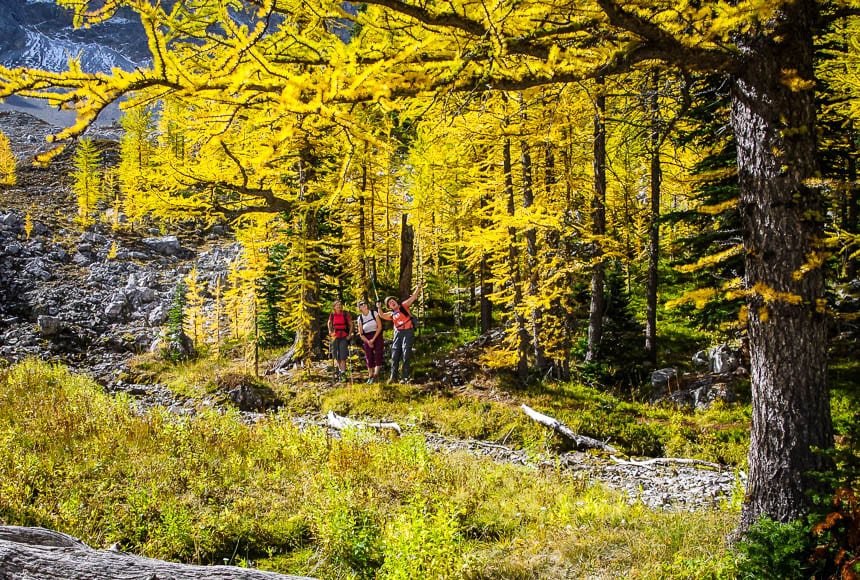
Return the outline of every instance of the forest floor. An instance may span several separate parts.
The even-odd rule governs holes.
[[[302,426],[326,429],[331,436],[339,436],[326,419],[328,410],[366,424],[394,422],[406,433],[419,433],[431,449],[446,454],[465,452],[497,462],[521,465],[537,470],[557,470],[574,480],[601,483],[621,493],[629,503],[641,503],[654,510],[693,511],[725,508],[738,499],[746,474],[734,467],[680,457],[670,458],[626,457],[623,452],[611,453],[594,450],[576,450],[546,428],[546,444],[526,449],[508,440],[510,433],[497,438],[466,437],[434,430],[439,424],[421,419],[425,402],[445,401],[446,408],[455,409],[459,405],[474,405],[505,409],[511,414],[523,414],[520,405],[531,402],[529,397],[502,386],[498,378],[478,364],[487,341],[479,340],[459,347],[434,359],[431,372],[409,384],[380,382],[368,386],[362,358],[355,352],[351,358],[350,380],[335,382],[332,361],[319,361],[296,367],[283,374],[264,376],[262,383],[290,399],[285,406],[293,421]],[[142,407],[157,405],[167,407],[178,413],[192,414],[201,409],[233,406],[228,391],[244,380],[230,371],[211,371],[213,375],[231,378],[211,381],[190,397],[179,394],[141,369],[152,367],[150,357],[128,375],[132,382],[115,384],[111,389],[131,393]],[[265,419],[266,412],[245,411],[241,413],[249,423]],[[196,369],[190,375],[205,376],[209,373]],[[246,385],[261,384],[246,375]],[[380,432],[378,437],[388,437],[389,433]]]

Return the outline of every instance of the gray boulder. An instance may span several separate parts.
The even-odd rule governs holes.
[[[37,319],[37,324],[42,335],[46,337],[56,336],[68,327],[61,319],[47,315],[40,315]]]
[[[734,371],[740,366],[740,362],[738,356],[728,345],[719,345],[709,350],[710,367],[712,372],[719,374],[730,373]]]
[[[155,253],[166,256],[178,256],[183,252],[179,241],[177,237],[173,235],[156,238],[146,238],[141,241],[150,248]]]

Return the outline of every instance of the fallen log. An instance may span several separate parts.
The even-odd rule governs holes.
[[[575,445],[576,449],[580,450],[591,449],[598,449],[614,453],[618,452],[615,448],[602,441],[589,437],[574,433],[571,429],[555,418],[542,414],[522,403],[521,407],[528,416],[537,422],[553,430]]]
[[[287,575],[231,566],[207,566],[180,564],[147,558],[112,549],[104,550],[93,549],[74,537],[48,529],[11,526],[0,526],[0,578],[38,578],[44,580],[145,580],[160,579],[183,580],[314,580],[308,577]]]
[[[373,428],[374,429],[390,429],[396,431],[398,435],[402,435],[402,430],[398,424],[393,422],[364,422],[351,419],[336,414],[332,411],[329,411],[327,417],[329,426],[339,431],[350,428],[357,429]]]
[[[726,467],[719,464],[691,458],[653,458],[645,460],[627,460],[621,459],[613,455],[610,455],[611,460],[616,463],[623,465],[630,465],[654,469],[650,466],[661,464],[666,465],[676,464],[701,466],[715,469],[722,472]]]

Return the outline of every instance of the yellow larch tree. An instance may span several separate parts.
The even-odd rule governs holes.
[[[150,169],[155,148],[154,137],[155,129],[150,109],[143,107],[127,109],[120,121],[124,131],[120,141],[120,160],[117,169],[122,210],[132,227],[143,218],[152,202],[148,197],[148,181],[150,177]]]
[[[16,166],[17,160],[12,150],[10,141],[4,133],[0,132],[0,184],[10,186],[15,185],[17,181]]]
[[[74,180],[73,191],[76,197],[78,206],[78,222],[85,228],[94,222],[93,216],[97,209],[97,204],[101,196],[101,156],[98,149],[92,139],[84,138],[79,141],[75,154],[72,176]]]
[[[184,278],[186,293],[186,316],[185,321],[187,334],[191,339],[194,346],[197,350],[204,342],[206,317],[204,306],[206,302],[207,282],[200,280],[197,269],[195,264]]]
[[[308,115],[350,129],[353,119],[348,104],[360,101],[398,108],[403,99],[434,94],[441,101],[451,96],[487,94],[516,103],[519,93],[542,86],[581,86],[636,70],[649,70],[659,61],[679,71],[723,74],[731,86],[731,124],[737,143],[754,410],[744,527],[765,515],[783,521],[802,515],[810,507],[808,490],[819,486],[808,474],[829,468],[827,455],[813,451],[834,445],[826,379],[826,322],[823,307],[825,274],[809,257],[820,255],[826,199],[817,181],[814,30],[834,17],[857,19],[854,1],[527,0],[492,5],[472,0],[430,4],[408,0],[369,0],[353,15],[339,1],[315,0],[198,0],[171,4],[126,0],[106,3],[100,0],[60,0],[75,10],[78,26],[111,17],[120,6],[132,7],[141,16],[153,56],[152,66],[109,74],[85,74],[74,59],[65,73],[0,68],[0,98],[14,93],[73,107],[79,116],[75,125],[58,132],[57,141],[80,135],[108,104],[128,95],[127,107],[168,99],[187,112],[184,123],[196,130],[171,134],[189,142],[173,141],[191,156],[221,149],[224,155],[206,164],[206,173],[183,172],[170,201],[205,214],[211,208],[247,212],[256,202],[272,214],[293,210],[295,199],[284,198],[280,146],[296,128],[295,115]],[[531,121],[514,107],[503,109],[501,144],[487,156],[503,166],[497,191],[504,194],[487,201],[500,225],[507,226],[510,275],[517,276],[525,234],[534,226],[516,219],[528,213],[518,203],[501,205],[528,189],[528,162],[514,165],[513,148],[521,144],[512,129]],[[239,158],[233,138],[241,125],[262,135],[262,154]],[[593,255],[595,273],[604,258],[598,245]],[[599,240],[605,232],[594,227],[594,239]],[[516,280],[505,291],[516,296]]]

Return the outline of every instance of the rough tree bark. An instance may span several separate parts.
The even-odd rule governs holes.
[[[824,251],[822,193],[810,182],[816,175],[815,114],[812,28],[818,14],[815,1],[801,0],[784,4],[775,21],[761,24],[775,29],[771,33],[753,32],[738,41],[744,63],[734,79],[731,122],[737,138],[740,187],[740,208],[744,225],[745,285],[748,295],[753,410],[748,482],[741,520],[742,530],[764,515],[786,522],[805,513],[810,505],[809,491],[821,486],[810,473],[831,466],[825,456],[815,450],[832,448],[833,435],[826,378],[826,335],[824,305],[824,273],[813,261]]]
[[[41,528],[30,528],[10,526],[0,526],[0,579],[81,580],[150,580],[154,579],[195,580],[314,580],[308,577],[287,575],[231,566],[202,566],[181,564],[146,558],[114,550],[94,550],[72,536]]]

